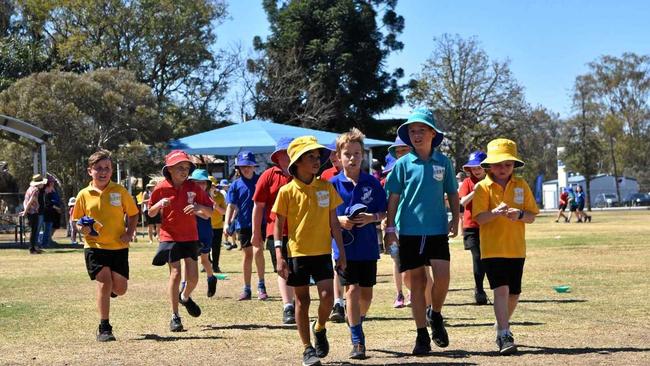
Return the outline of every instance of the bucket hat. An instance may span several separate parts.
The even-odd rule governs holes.
[[[292,141],[288,147],[287,151],[290,159],[289,168],[290,173],[292,168],[296,162],[301,156],[309,151],[318,149],[320,152],[320,162],[321,166],[325,164],[329,159],[331,151],[324,146],[318,143],[316,137],[312,136],[304,136],[296,138]]]
[[[46,177],[45,179],[41,174],[36,174],[34,175],[33,175],[29,185],[31,186],[35,186],[43,184],[47,184],[48,181]]]
[[[482,161],[481,166],[485,168],[488,168],[490,164],[500,163],[501,162],[510,160],[514,161],[514,167],[516,168],[524,166],[524,162],[518,157],[517,146],[515,142],[509,139],[499,138],[489,142],[487,146],[487,155],[486,159]]]
[[[407,146],[411,147],[405,143],[399,136],[397,136],[394,143],[393,144],[389,146],[388,151],[391,156],[396,159],[397,157],[395,152],[398,147]]]
[[[271,154],[270,158],[272,162],[278,165],[279,165],[278,158],[278,154],[283,151],[286,151],[293,138],[287,137],[282,137],[277,141],[275,151]]]
[[[468,171],[469,169],[470,168],[475,167],[479,167],[481,166],[481,162],[484,161],[487,156],[485,152],[478,150],[473,152],[469,155],[468,161],[462,166],[463,170]]]
[[[250,151],[241,151],[237,156],[235,165],[236,167],[243,166],[259,166],[256,162],[254,154]]]
[[[181,150],[174,150],[165,156],[165,165],[162,170],[162,174],[168,179],[171,179],[171,176],[168,170],[169,167],[176,165],[182,162],[190,162],[190,169],[189,173],[192,173],[196,167],[194,163],[191,160],[188,154]]]
[[[406,122],[399,127],[397,133],[399,138],[407,145],[413,147],[413,145],[408,134],[408,125],[414,123],[423,123],[436,131],[436,135],[432,141],[432,149],[440,145],[440,144],[444,138],[444,132],[437,128],[435,119],[432,112],[426,108],[416,108],[410,115]]]

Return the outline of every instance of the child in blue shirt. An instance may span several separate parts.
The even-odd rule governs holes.
[[[214,275],[213,269],[209,257],[209,255],[212,249],[212,237],[213,233],[212,229],[211,218],[205,219],[199,216],[196,217],[199,240],[201,244],[200,253],[200,259],[207,276],[207,297],[212,297],[216,294],[217,279]],[[189,179],[193,181],[203,190],[209,193],[211,184],[207,171],[203,169],[195,169],[192,173]]]

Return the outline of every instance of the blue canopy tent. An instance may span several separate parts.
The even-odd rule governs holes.
[[[197,134],[171,141],[170,148],[183,150],[189,154],[206,155],[235,156],[240,150],[247,150],[257,154],[273,152],[277,141],[283,137],[293,138],[306,135],[315,136],[321,144],[329,144],[334,142],[339,134],[334,133],[287,125],[260,120],[249,121]],[[366,148],[391,145],[391,142],[373,139],[364,139]]]

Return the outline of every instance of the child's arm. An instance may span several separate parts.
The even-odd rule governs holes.
[[[127,221],[127,226],[126,230],[120,237],[120,241],[126,244],[130,242],[137,227],[139,216],[138,214],[132,216],[128,216]]]
[[[464,196],[460,199],[460,205],[464,206],[465,207],[471,202],[474,196],[474,192],[473,191]]]
[[[343,241],[342,236],[341,229],[338,218],[336,214],[336,210],[330,210],[330,224],[331,234],[335,241],[338,248],[339,253],[339,257],[336,263],[336,269],[344,271],[346,267],[346,263],[345,250],[343,246]]]
[[[274,225],[274,249],[276,254],[277,262],[277,267],[276,269],[279,276],[286,280],[288,276],[288,269],[287,265],[286,260],[283,256],[282,250],[283,230],[285,220],[285,216],[276,213],[276,219]]]
[[[184,212],[187,214],[195,214],[195,215],[207,220],[207,219],[211,218],[213,211],[212,206],[208,206],[195,203],[193,204],[188,205],[184,208]]]
[[[215,210],[220,214],[223,215],[225,215],[226,211],[226,207],[222,201],[216,201],[216,199],[213,208]],[[218,194],[220,194],[219,192]]]
[[[266,202],[261,202],[255,201],[254,203],[252,215],[252,233],[251,244],[257,248],[261,248],[262,246],[265,229],[262,227],[263,215],[265,211],[266,206]]]
[[[452,215],[452,219],[449,223],[449,237],[456,237],[458,233],[459,213],[459,200],[458,193],[448,193],[447,196],[448,201]]]
[[[525,210],[521,210],[516,208],[509,208],[507,213],[506,215],[510,220],[515,221],[521,221],[525,223],[533,223],[535,220],[536,214]]]
[[[387,210],[387,216],[386,218],[387,222],[385,230],[384,239],[384,243],[387,248],[393,243],[398,243],[396,232],[395,223],[395,218],[399,202],[400,196],[399,194],[393,193],[391,192],[388,199]]]
[[[228,228],[231,224],[235,218],[237,213],[238,209],[236,205],[232,203],[228,203],[227,205],[224,223],[224,231],[228,233]]]

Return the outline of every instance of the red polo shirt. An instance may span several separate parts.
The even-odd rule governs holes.
[[[271,211],[281,187],[291,181],[292,177],[285,174],[283,170],[278,167],[271,167],[262,173],[256,185],[253,201],[265,204],[266,232],[266,237],[272,236],[274,229],[275,215],[271,215]],[[283,236],[288,236],[288,230],[286,221],[283,230]]]
[[[340,171],[334,166],[331,167],[325,170],[321,173],[320,179],[324,181],[328,181],[335,176],[339,174]]]
[[[472,215],[472,202],[470,201],[465,207],[463,214],[463,228],[479,228],[479,224],[473,220]],[[459,198],[463,197],[474,191],[475,184],[479,181],[472,176],[464,179],[459,190]]]
[[[170,181],[166,179],[158,183],[151,194],[150,203],[150,207],[154,205],[163,198],[169,198],[171,202],[170,205],[161,209],[162,223],[160,229],[160,241],[172,241],[176,242],[197,241],[198,237],[196,218],[195,214],[186,214],[182,211],[186,206],[193,203],[197,203],[201,205],[212,207],[213,202],[205,191],[192,181],[186,180],[178,189],[173,186]]]

